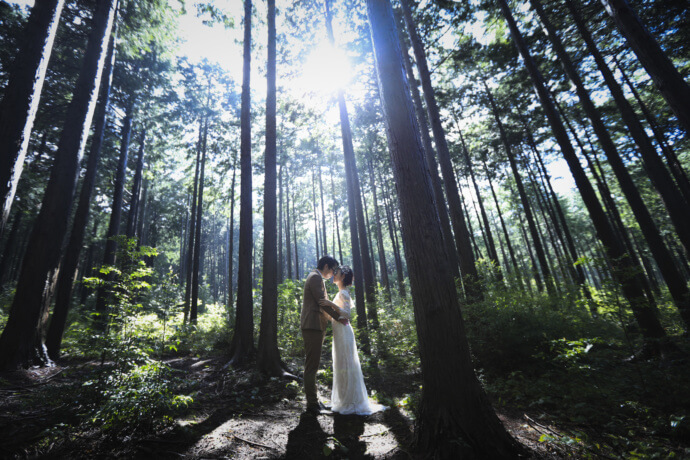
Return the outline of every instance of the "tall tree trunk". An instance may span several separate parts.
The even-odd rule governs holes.
[[[339,258],[340,262],[344,264],[343,256],[339,225],[338,212],[335,191],[333,176],[331,176],[331,188],[333,195],[333,208],[335,223],[335,227],[337,238]]]
[[[358,230],[358,218],[359,214],[356,202],[357,197],[356,193],[359,182],[355,180],[356,169],[353,167],[355,162],[350,123],[344,96],[344,90],[338,89],[338,102],[341,125],[341,130],[346,178],[348,207],[349,215],[353,272],[365,282],[355,282],[355,295],[357,315],[357,327],[362,331],[367,330],[367,313],[369,302],[375,302],[375,293],[368,288],[374,284],[368,284],[367,280],[372,278],[370,271],[370,261],[364,261],[365,254],[362,248],[366,246],[366,242],[361,242]],[[326,12],[326,24],[329,40],[331,44],[335,42],[332,29],[329,0],[325,0]],[[365,284],[367,288],[366,301],[364,291]],[[361,199],[359,206],[361,209]]]
[[[241,180],[239,246],[237,300],[235,328],[231,345],[231,365],[242,366],[250,359],[254,352],[253,334],[254,324],[253,318],[252,273],[253,220],[252,211],[252,184],[251,139],[250,72],[251,50],[251,26],[252,0],[244,0],[244,53],[243,76],[241,103]]]
[[[58,358],[72,296],[73,287],[88,222],[90,205],[99,166],[101,150],[105,128],[115,56],[115,45],[116,31],[112,32],[109,44],[106,66],[100,88],[100,98],[97,105],[95,115],[94,133],[92,138],[84,177],[68,243],[61,262],[61,266],[56,288],[55,304],[46,338],[47,352],[50,358],[54,360]],[[90,269],[88,264],[82,271]]]
[[[518,169],[516,160],[511,147],[500,116],[499,111],[488,85],[484,82],[485,90],[495,119],[499,130],[501,140],[505,149],[518,191],[533,242],[535,250],[544,279],[544,283],[549,294],[555,294],[553,282],[543,246],[537,230],[535,219]]]
[[[375,179],[373,164],[371,160],[369,162],[369,167],[371,186],[373,195],[374,215],[375,220],[374,224],[376,235],[379,257],[379,261],[381,268],[381,279],[386,297],[387,301],[390,302],[391,298],[390,283],[388,273],[388,269],[385,255],[382,235],[381,230],[381,225]]]
[[[415,55],[417,67],[419,72],[428,113],[444,182],[451,220],[459,256],[464,288],[469,301],[483,299],[482,289],[479,282],[467,226],[463,215],[457,185],[454,174],[444,130],[441,122],[439,110],[431,80],[425,53],[411,14],[410,0],[402,0],[401,4],[405,21]]]
[[[423,394],[416,425],[416,443],[426,454],[441,457],[514,458],[520,448],[504,428],[493,410],[473,370],[455,285],[445,252],[438,216],[435,211],[433,194],[420,140],[407,80],[403,70],[402,58],[391,6],[389,0],[367,0],[367,8],[378,76],[381,100],[383,108],[395,180],[398,186],[403,236],[411,281],[414,311],[422,365]]]
[[[604,124],[585,87],[556,32],[542,8],[539,0],[531,0],[533,5],[546,29],[556,52],[570,80],[574,84],[581,103],[590,121],[612,169],[640,227],[668,287],[675,304],[679,310],[687,329],[690,328],[690,291],[684,278],[675,265],[672,255],[662,240],[660,233],[625,166]],[[688,235],[686,249],[690,249],[690,223],[687,215],[688,207],[673,185],[673,181],[658,157],[651,143],[638,120],[637,129],[641,130],[644,142],[640,149],[644,158],[648,156],[648,169],[653,182],[661,193],[670,215],[674,216],[672,210],[683,211],[674,221],[680,237],[684,242],[682,227],[687,227]],[[637,121],[635,113],[629,115]],[[613,84],[617,84],[614,79]]]
[[[277,290],[278,270],[276,248],[277,244],[276,187],[276,43],[275,8],[275,0],[268,0],[268,47],[267,70],[266,127],[264,206],[264,238],[262,300],[260,328],[257,356],[258,367],[265,374],[278,377],[286,375],[287,368],[281,361],[277,338],[277,310],[278,294]]]
[[[185,294],[183,310],[183,322],[186,323],[188,319],[191,306],[193,272],[192,267],[193,263],[196,231],[198,193],[199,177],[201,162],[202,139],[203,133],[203,117],[199,117],[199,135],[196,147],[195,174],[194,174],[192,198],[191,215],[189,230],[186,259],[186,264],[187,270],[186,275]],[[232,219],[232,213],[235,208],[231,208],[231,221]],[[234,187],[233,189],[233,200],[234,198]]]
[[[136,171],[132,187],[132,191],[130,199],[129,210],[126,233],[128,238],[132,238],[136,235],[138,211],[141,195],[144,160],[146,135],[146,128],[144,127],[140,133],[139,148]]]
[[[487,244],[487,249],[490,260],[494,262],[500,280],[502,280],[501,266],[500,265],[490,224],[487,216],[479,188],[474,174],[474,170],[467,150],[463,147],[463,156],[470,173],[470,177],[473,184],[482,219],[486,230]]]
[[[227,308],[229,316],[233,312],[234,299],[233,278],[234,272],[233,268],[234,264],[234,226],[235,196],[235,186],[237,167],[236,169],[237,157],[233,158],[233,176],[230,189],[231,197],[229,231],[228,254],[228,293]]]
[[[5,244],[0,262],[0,292],[4,291],[4,284],[8,275],[9,269],[12,264],[12,256],[16,249],[17,236],[24,215],[24,211],[20,209],[17,209],[13,220],[11,230]]]
[[[522,290],[522,284],[523,282],[521,273],[516,260],[515,253],[503,216],[491,179],[490,174],[485,162],[483,164],[486,178],[489,184],[490,190],[495,204],[506,243],[510,255],[510,259],[515,272],[515,275]]]
[[[633,84],[630,80],[625,69],[621,65],[615,55],[612,57],[622,76],[638,104],[654,135],[655,139],[659,145],[667,161],[673,175],[681,191],[686,202],[690,203],[690,180],[673,148],[668,143],[663,133],[662,133],[654,116],[644,102]]]
[[[528,143],[537,160],[541,174],[547,185],[555,210],[560,222],[569,252],[573,261],[579,261],[578,253],[568,224],[566,220],[559,200],[552,186],[549,175],[547,171],[529,126],[526,121],[522,120],[526,135]],[[591,301],[591,293],[586,285],[585,274],[582,264],[577,264],[575,268],[577,273],[577,281],[587,299]],[[596,304],[590,301],[590,306],[593,315],[596,316]]]
[[[2,236],[10,212],[17,186],[22,172],[23,166],[51,52],[60,17],[64,4],[64,0],[45,0],[34,3],[23,34],[24,41],[11,68],[7,85],[4,89],[4,95],[0,105],[0,198],[2,202],[2,214],[0,218],[0,236]]]
[[[323,254],[328,254],[327,232],[326,225],[326,209],[324,203],[324,198],[322,177],[321,164],[321,157],[319,157],[318,168],[318,174],[320,197],[321,206],[322,228],[322,236],[323,250]]]
[[[128,155],[131,129],[134,106],[134,101],[129,101],[124,118],[122,122],[120,153],[118,164],[114,180],[113,195],[109,225],[106,237],[103,264],[105,266],[111,266],[115,264],[117,247],[117,243],[114,238],[120,234],[120,228],[124,191],[126,169],[128,160]],[[107,302],[109,294],[104,286],[98,286],[96,304],[97,317],[99,328],[104,329],[107,323]],[[104,275],[107,279],[112,280],[113,275]]]
[[[290,194],[289,179],[290,178],[286,177],[286,232],[285,230],[286,241],[287,273],[288,279],[293,279],[292,266],[292,250],[290,232],[291,232],[290,215]]]
[[[49,362],[43,343],[43,333],[49,309],[48,301],[51,297],[59,269],[59,261],[66,231],[79,171],[79,166],[96,102],[116,8],[116,0],[102,0],[97,2],[83,63],[66,116],[66,121],[61,134],[54,162],[39,213],[30,236],[8,320],[0,338],[0,370],[10,370],[27,366],[36,359],[41,363]]]
[[[597,235],[603,244],[614,266],[614,273],[617,280],[621,285],[624,295],[629,302],[647,345],[653,348],[652,340],[667,336],[654,310],[646,300],[637,276],[628,275],[635,272],[635,267],[617,238],[591,185],[568,138],[567,134],[553,102],[550,98],[542,76],[536,66],[518,29],[506,0],[499,0],[499,4],[509,26],[512,38],[521,54],[558,143],[565,159],[568,164],[578,189],[588,210],[591,219],[596,229]]]
[[[297,216],[295,212],[295,207],[296,195],[293,195],[292,205],[293,223],[293,238],[294,244],[295,266],[295,279],[300,279],[299,260],[298,248],[297,231]]]
[[[391,198],[387,191],[384,191],[384,209],[386,216],[389,231],[389,235],[393,248],[399,294],[403,299],[407,297],[404,279],[404,275],[400,251],[399,245],[397,240],[397,236],[395,231],[395,227],[390,207],[387,201]],[[385,187],[385,184],[382,180],[381,182]]]
[[[629,130],[630,134],[637,146],[642,158],[644,167],[663,202],[676,231],[688,254],[690,254],[690,219],[687,218],[690,205],[675,186],[673,180],[663,164],[633,109],[625,97],[621,89],[593,41],[585,25],[574,6],[570,2],[569,7],[578,28],[604,79]],[[542,20],[551,30],[550,36],[571,80],[576,86],[583,107],[590,118],[594,129],[601,143],[606,130],[578,75],[576,70],[546,17],[542,12]],[[605,139],[602,145],[607,153],[608,160],[615,172],[620,168],[621,161],[609,158],[610,154],[615,152],[615,146],[610,139]],[[690,88],[686,85],[688,91],[686,101],[690,104]],[[683,107],[687,112],[690,118],[690,107]],[[682,97],[680,92],[673,97]],[[607,149],[606,144],[612,144]]]
[[[315,172],[312,168],[312,202],[314,222],[315,244],[315,255],[317,261],[321,256],[321,248],[319,234],[319,221],[317,213],[316,190],[315,191],[316,185]]]
[[[460,267],[458,257],[458,252],[455,246],[448,210],[443,192],[443,187],[439,178],[438,167],[430,136],[427,120],[417,82],[415,78],[409,54],[404,39],[401,44],[403,51],[403,60],[405,67],[407,77],[410,84],[411,93],[416,115],[422,138],[426,163],[431,178],[437,212],[440,218],[441,228],[448,256],[453,274],[455,278],[460,278]],[[401,21],[397,21],[399,28],[401,39],[403,36],[403,29]]]
[[[278,230],[277,238],[278,248],[278,261],[277,284],[281,284],[284,280],[284,266],[283,243],[283,195],[282,172],[282,164],[278,170],[277,182],[278,180]]]
[[[190,324],[196,324],[198,313],[199,286],[201,275],[201,267],[202,235],[201,228],[203,220],[203,195],[204,189],[205,167],[207,152],[208,120],[208,114],[204,122],[203,139],[201,147],[201,159],[196,210],[196,214],[195,233],[193,251],[193,261],[191,269],[192,280],[191,287],[191,303],[189,319]]]
[[[654,38],[644,26],[626,0],[601,0],[607,11],[613,19],[621,33],[637,56],[640,62],[645,68],[664,98],[675,114],[686,133],[686,137],[690,138],[690,87]]]

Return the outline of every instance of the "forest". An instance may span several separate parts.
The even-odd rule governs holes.
[[[690,458],[690,2],[681,0],[0,0],[0,331],[0,458],[140,458],[595,459]],[[302,316],[308,290],[305,281],[325,255],[354,271],[352,319],[358,357],[369,398],[387,408],[369,416],[308,412]],[[331,401],[336,321],[327,326],[316,382],[321,402]],[[333,278],[325,281],[328,298],[340,295]]]

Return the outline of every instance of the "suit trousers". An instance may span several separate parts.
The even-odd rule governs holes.
[[[322,347],[325,336],[325,331],[306,329],[302,329],[306,357],[304,371],[304,389],[308,405],[318,404],[316,382],[316,376],[320,363]]]

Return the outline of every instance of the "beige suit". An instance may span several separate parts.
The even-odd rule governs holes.
[[[305,282],[300,320],[305,349],[304,388],[308,406],[318,404],[316,385],[316,375],[320,362],[322,346],[330,316],[337,320],[339,316],[338,312],[327,306],[320,306],[318,302],[322,299],[327,299],[325,284],[318,270],[314,270],[308,276]]]

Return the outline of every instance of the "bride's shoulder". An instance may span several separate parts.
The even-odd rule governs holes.
[[[348,289],[343,289],[338,292],[341,294],[341,295],[347,297],[345,298],[350,298],[350,294]]]

